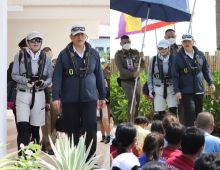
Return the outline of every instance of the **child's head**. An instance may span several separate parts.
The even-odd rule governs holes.
[[[162,153],[162,151],[164,143],[164,139],[163,135],[159,133],[153,133],[155,132],[148,134],[145,139],[144,142],[143,147],[143,151],[146,155],[149,160],[158,160]]]
[[[162,121],[163,127],[165,131],[167,127],[167,126],[172,123],[179,123],[179,121],[175,115],[170,113],[167,113],[164,117]]]
[[[157,120],[153,121],[153,123],[151,125],[151,132],[155,132],[159,133],[164,134],[164,129],[162,123],[162,121],[158,120]]]
[[[218,153],[208,153],[206,154],[205,154],[198,158],[195,162],[194,169],[197,170],[220,170],[220,154]]]
[[[165,132],[166,132],[165,135],[165,139],[167,140],[168,144],[169,146],[169,144],[174,145],[179,145],[179,147],[181,143],[181,139],[184,132],[184,126],[182,124],[178,123],[172,123],[168,125]]]
[[[144,127],[148,126],[149,122],[149,121],[146,117],[142,116],[137,116],[139,117],[136,117],[134,122],[137,126],[138,125],[142,127]]]
[[[182,153],[194,156],[199,156],[203,150],[204,145],[205,141],[204,132],[201,130],[195,127],[188,127],[183,134],[181,142]]]
[[[133,146],[134,142],[135,144],[136,134],[136,130],[134,126],[130,123],[126,122],[128,123],[123,123],[118,126],[120,127],[117,127],[115,135],[118,146],[118,154],[120,154],[126,152],[126,151],[129,147]]]

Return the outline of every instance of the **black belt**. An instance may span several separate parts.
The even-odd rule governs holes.
[[[18,89],[19,91],[24,92],[32,93],[34,91],[31,89]],[[44,90],[43,89],[35,89],[35,92],[39,92]]]
[[[159,87],[163,86],[160,84],[155,84],[154,86]],[[171,84],[167,84],[167,86],[173,85]]]

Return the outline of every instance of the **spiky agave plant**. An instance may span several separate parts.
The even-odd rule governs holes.
[[[50,164],[42,159],[40,159],[40,163],[44,169],[45,168],[46,168],[50,170],[90,170],[95,167],[95,165],[98,161],[101,155],[93,155],[88,161],[87,159],[91,148],[92,142],[92,140],[88,148],[86,149],[85,143],[86,135],[80,137],[79,142],[77,146],[74,145],[74,140],[70,140],[66,134],[64,137],[60,138],[60,137],[56,140],[56,144],[54,145],[50,137],[50,143],[53,151],[55,155],[54,156],[46,155],[51,158],[52,161],[55,165]]]
[[[14,166],[16,162],[17,161],[13,160],[17,155],[17,152],[12,152],[14,153],[7,154],[7,155],[0,158],[0,170],[14,170],[18,169],[18,168]],[[2,149],[7,146],[1,145],[0,144],[0,149]]]

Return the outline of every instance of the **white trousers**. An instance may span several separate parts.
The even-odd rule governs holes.
[[[164,90],[164,86],[162,84],[161,87],[154,86],[155,95],[154,100],[154,109],[156,112],[161,111],[165,111],[168,105],[168,108],[173,107],[177,107],[177,103],[176,98],[174,92],[173,86],[171,85],[167,87],[167,97],[168,98],[164,99],[163,94]]]
[[[43,126],[45,123],[45,94],[44,90],[35,93],[35,100],[33,108],[31,110],[30,108],[32,97],[32,93],[26,92],[22,92],[18,90],[17,92],[16,101],[16,114],[17,122],[29,122],[31,125],[36,126]]]

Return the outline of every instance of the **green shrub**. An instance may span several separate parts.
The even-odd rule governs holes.
[[[110,79],[110,104],[115,122],[118,123],[124,122],[127,118],[127,105],[128,103],[124,93],[121,87],[118,86],[117,81],[117,77],[119,77],[119,74],[117,73],[112,73]],[[145,96],[141,95],[141,98],[139,110],[139,115],[143,115],[149,117],[151,111],[151,107],[149,101],[146,100]],[[141,73],[141,84],[144,84],[146,80],[146,76],[145,73]]]
[[[216,87],[216,90],[214,94],[212,95],[206,95],[204,98],[204,110],[207,111],[208,111],[213,114],[215,122],[215,127],[214,134],[218,135],[219,137],[220,135],[220,72],[216,72],[213,74],[216,84],[215,83]]]

